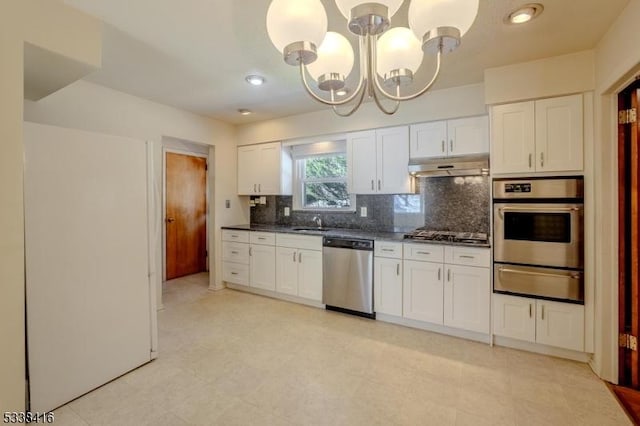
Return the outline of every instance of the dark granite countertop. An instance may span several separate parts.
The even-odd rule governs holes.
[[[348,237],[386,241],[413,243],[421,244],[423,243],[445,245],[453,245],[486,248],[490,247],[490,244],[476,244],[454,243],[443,241],[432,241],[410,240],[404,239],[405,232],[386,232],[372,231],[344,228],[330,228],[326,231],[306,230],[293,230],[298,226],[260,225],[256,225],[242,224],[244,225],[223,226],[221,229],[269,232],[280,233],[288,233],[302,235],[307,235],[337,237]]]

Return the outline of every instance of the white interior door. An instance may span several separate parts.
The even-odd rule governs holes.
[[[155,313],[152,288],[149,279],[147,189],[147,154],[144,142],[68,129],[25,123],[25,200],[27,323],[31,410],[39,412],[51,410],[149,361],[151,357],[152,317]]]

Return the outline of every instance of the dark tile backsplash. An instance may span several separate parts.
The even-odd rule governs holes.
[[[490,202],[489,193],[489,178],[485,176],[472,176],[468,177],[445,177],[419,178],[416,183],[417,194],[401,195],[356,195],[356,212],[296,211],[291,210],[291,216],[284,217],[284,206],[292,207],[292,196],[266,196],[267,204],[251,206],[251,224],[271,224],[287,226],[314,226],[313,217],[317,215],[321,217],[324,226],[367,230],[385,232],[406,232],[419,227],[434,230],[489,233]],[[367,217],[360,217],[360,209],[363,205],[368,208]]]

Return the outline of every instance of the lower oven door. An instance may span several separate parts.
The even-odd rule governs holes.
[[[494,291],[520,295],[541,297],[563,301],[584,302],[584,278],[582,272],[548,268],[508,265],[495,263],[494,268]]]
[[[525,203],[494,203],[494,261],[499,262],[581,269],[583,268],[583,204]]]

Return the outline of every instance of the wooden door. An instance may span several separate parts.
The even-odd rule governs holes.
[[[637,119],[633,122],[619,124],[618,133],[619,207],[619,331],[622,336],[627,335],[638,337],[640,322],[638,314],[640,307],[640,266],[639,262],[640,236],[640,228],[639,199],[638,189],[640,177],[640,154],[638,144],[640,139]],[[619,353],[619,384],[636,388],[640,388],[640,371],[638,351],[620,346]],[[619,94],[618,103],[620,112],[632,109],[637,112],[640,83],[637,81]]]
[[[166,153],[166,210],[165,214],[166,236],[166,280],[205,271],[207,267],[206,228],[206,215],[207,211],[206,196],[207,163],[205,158],[173,153]]]

